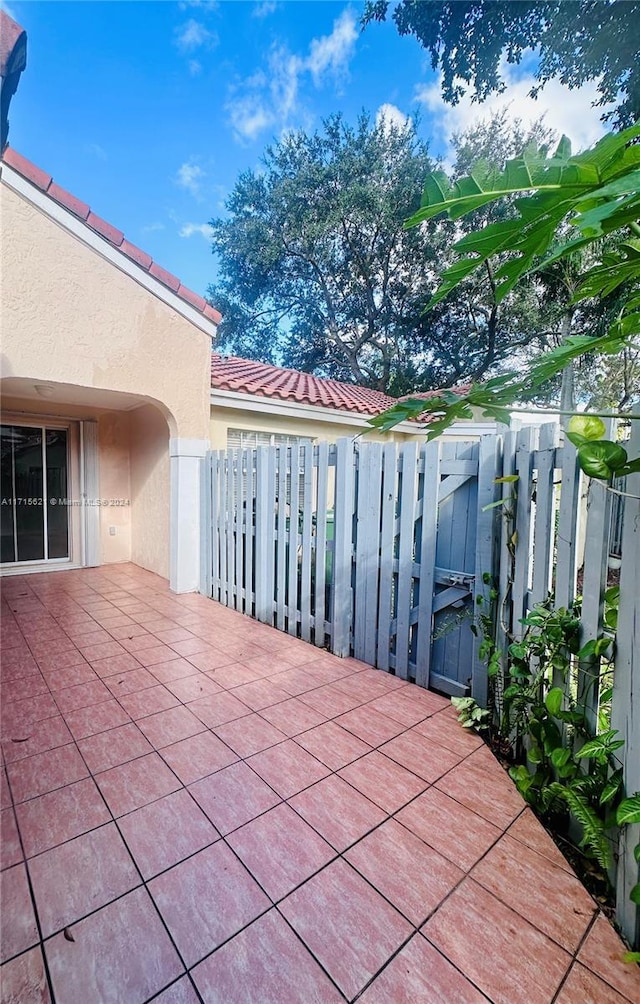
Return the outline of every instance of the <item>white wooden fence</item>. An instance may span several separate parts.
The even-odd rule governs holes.
[[[499,442],[493,435],[467,440],[451,438],[430,444],[384,444],[343,439],[339,443],[211,452],[207,459],[204,523],[209,534],[204,546],[203,591],[221,602],[344,657],[349,654],[400,677],[459,696],[485,686],[486,668],[478,657],[477,642],[471,630],[476,595],[484,590],[482,574],[493,570],[495,514],[485,508],[495,497]]]
[[[581,476],[572,444],[559,445],[559,427],[549,424],[466,440],[451,436],[434,443],[397,445],[347,440],[294,447],[212,452],[206,457],[203,498],[202,591],[222,603],[342,656],[350,655],[402,677],[456,696],[471,692],[481,705],[487,701],[487,671],[478,653],[479,640],[471,630],[477,602],[482,595],[486,611],[490,586],[482,579],[491,572],[498,591],[497,640],[504,649],[525,630],[520,621],[535,604],[553,597],[555,607],[570,607],[579,592],[582,597],[583,640],[596,639],[603,631],[603,594],[613,577],[609,553],[622,562],[611,723],[625,740],[623,764],[626,792],[640,791],[640,501],[640,474],[627,478],[624,500]],[[640,828],[634,825],[623,832],[618,873],[618,918],[631,942],[638,940],[638,912],[627,896],[639,875],[632,849],[640,839]],[[595,731],[600,709],[600,666],[594,657],[577,666],[577,693]],[[630,455],[640,455],[640,437],[635,430]],[[499,475],[517,475],[517,480],[497,485]],[[500,495],[506,504],[490,508]]]
[[[538,603],[552,596],[555,608],[568,607],[581,595],[582,644],[603,635],[604,591],[620,579],[620,602],[614,654],[613,691],[610,715],[611,727],[617,729],[626,744],[620,752],[626,791],[630,794],[640,790],[640,499],[640,475],[628,476],[623,489],[627,495],[615,495],[601,482],[584,478],[578,467],[575,448],[569,443],[559,447],[559,431],[556,425],[544,425],[539,428],[528,427],[505,433],[503,451],[503,475],[518,475],[518,481],[504,483],[497,576],[498,588],[497,626],[502,649],[523,634],[522,618]],[[629,899],[629,891],[640,879],[632,848],[640,841],[640,826],[629,826],[622,834],[617,874],[618,896],[618,919],[632,944],[640,937],[639,911]],[[555,679],[553,684],[573,689],[594,733],[598,730],[601,695],[600,659],[594,657],[578,663],[572,680]],[[628,451],[631,457],[640,456],[640,430],[636,421]]]

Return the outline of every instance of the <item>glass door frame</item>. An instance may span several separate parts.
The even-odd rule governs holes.
[[[57,416],[24,414],[12,412],[2,412],[0,416],[0,424],[41,430],[46,435],[46,429],[67,431],[67,497],[69,501],[81,499],[80,488],[81,483],[80,470],[80,443],[79,422]],[[81,509],[79,505],[70,504],[66,506],[68,527],[68,556],[59,558],[45,558],[32,560],[5,562],[0,564],[0,574],[8,572],[15,573],[67,567],[79,567],[82,550],[81,545]],[[46,505],[44,505],[45,548],[47,544],[46,531]],[[43,476],[43,492],[46,493],[46,480]],[[43,455],[46,449],[43,445]],[[43,444],[46,440],[43,435]]]

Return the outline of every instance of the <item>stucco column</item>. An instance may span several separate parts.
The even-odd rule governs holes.
[[[206,439],[170,438],[170,588],[177,593],[198,591],[200,578],[201,512],[200,486],[202,462],[210,443]]]

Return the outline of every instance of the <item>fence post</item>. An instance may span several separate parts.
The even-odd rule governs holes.
[[[353,441],[345,438],[337,439],[336,448],[334,538],[333,587],[331,602],[332,643],[330,648],[334,654],[343,657],[350,655],[352,616],[352,559],[354,546],[353,535],[353,527],[355,470],[354,461],[357,457]]]
[[[382,471],[382,443],[361,443],[358,455],[358,497],[356,510],[358,551],[355,569],[354,623],[353,628],[353,648],[355,658],[374,665],[376,657],[378,579],[380,562],[380,506]]]
[[[269,569],[273,577],[273,553],[272,514],[269,514],[269,487],[268,483],[269,465],[269,450],[265,447],[259,447],[256,451],[256,513],[255,556],[255,615],[257,620],[265,622],[272,611],[268,586]]]
[[[640,791],[640,505],[640,473],[627,476],[625,491],[629,493],[625,499],[622,544],[622,563],[620,573],[620,599],[617,630],[611,724],[612,728],[617,729],[626,743],[622,749],[625,790],[629,796]],[[616,914],[624,934],[635,947],[640,947],[640,911],[629,898],[630,891],[640,879],[640,867],[634,856],[634,848],[640,841],[640,823],[624,827],[620,834],[617,879]],[[640,422],[634,421],[628,453],[633,460],[640,454]]]
[[[478,605],[478,609],[474,606],[472,613],[489,613],[491,585],[484,582],[483,576],[487,573],[493,577],[496,563],[496,508],[488,508],[497,498],[497,486],[495,480],[498,471],[499,451],[500,442],[497,434],[481,436],[479,444],[477,498],[475,573],[474,604]],[[487,665],[479,655],[479,650],[482,639],[479,634],[474,636],[473,647],[472,686],[471,693],[480,706],[486,707],[488,695]]]
[[[512,634],[517,639],[521,639],[525,629],[520,621],[527,615],[529,583],[529,575],[531,567],[531,555],[530,542],[533,454],[538,442],[538,427],[529,426],[521,429],[518,433],[515,462],[515,471],[519,478],[516,484],[515,529],[515,538],[510,542],[514,552],[512,596]]]
[[[609,540],[611,517],[611,495],[603,483],[593,479],[589,482],[583,572],[581,622],[581,645],[601,635],[604,600],[607,578]],[[590,733],[595,735],[598,730],[598,716],[600,681],[600,659],[595,655],[579,662],[577,690],[578,703],[583,706]],[[611,437],[614,433],[614,427],[608,421],[606,436]]]
[[[200,521],[201,533],[200,560],[200,592],[211,599],[212,593],[212,556],[213,538],[212,515],[213,459],[212,451],[208,451],[202,460],[201,465],[200,485],[201,489],[201,517]]]

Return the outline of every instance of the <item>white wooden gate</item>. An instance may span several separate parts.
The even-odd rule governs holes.
[[[348,440],[295,447],[213,452],[207,456],[203,515],[208,534],[203,546],[202,592],[227,605],[342,656],[351,655],[376,667],[452,695],[485,694],[486,669],[477,656],[477,641],[471,629],[477,596],[484,592],[483,573],[493,572],[495,511],[485,508],[495,499],[499,441],[495,435],[466,440],[451,436],[430,444],[386,444]]]

